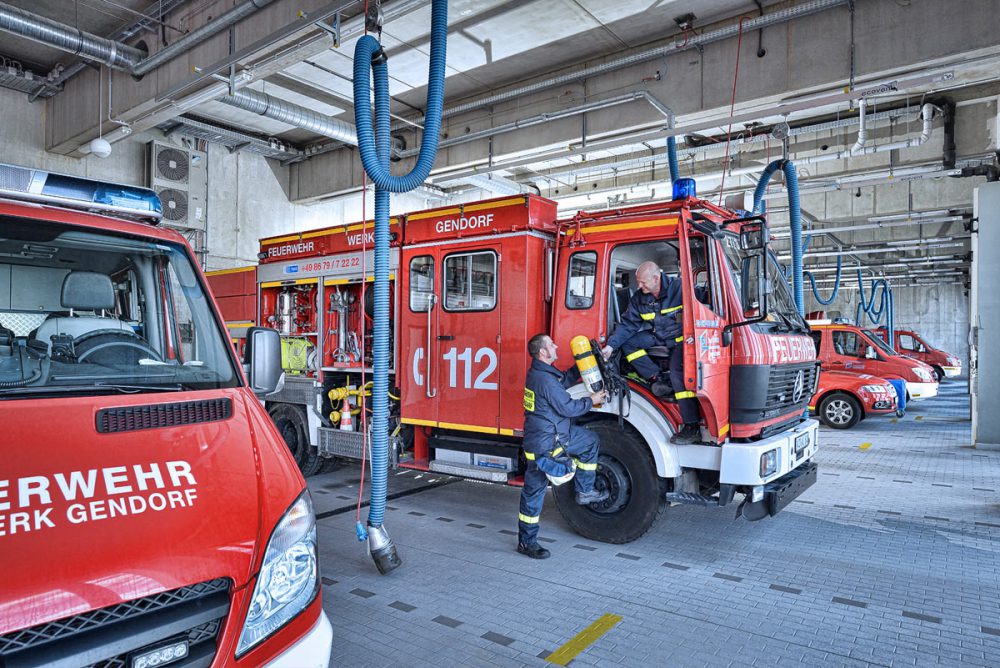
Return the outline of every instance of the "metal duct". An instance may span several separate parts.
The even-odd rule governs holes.
[[[100,37],[80,30],[76,28],[0,2],[0,29],[85,58],[103,63],[113,68],[128,72],[136,76],[141,76],[161,66],[181,53],[190,49],[216,34],[271,3],[274,0],[247,0],[214,20],[190,32],[172,44],[150,57],[143,51],[114,40]]]
[[[245,149],[268,157],[283,160],[293,159],[301,156],[302,152],[298,148],[282,143],[273,144],[259,137],[254,136],[187,116],[182,116],[160,127],[169,132],[177,132],[208,141],[221,144],[232,150]]]
[[[0,30],[8,32],[112,67],[129,71],[147,55],[142,50],[91,34],[73,27],[0,2]]]
[[[180,39],[134,66],[130,69],[135,76],[141,76],[161,66],[179,54],[190,49],[271,3],[274,0],[247,0],[226,12],[210,22],[188,33]]]
[[[230,106],[254,113],[329,137],[354,146],[358,144],[356,129],[353,125],[316,112],[296,104],[250,89],[242,89],[217,100]]]

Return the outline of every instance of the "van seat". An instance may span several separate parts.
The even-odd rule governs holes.
[[[99,311],[112,311],[115,305],[114,289],[110,277],[104,274],[82,271],[74,271],[67,274],[62,284],[61,301],[63,307],[70,310],[70,316],[58,315],[48,318],[38,327],[34,337],[48,346],[51,352],[51,337],[55,335],[71,335],[74,339],[91,332],[102,330],[120,330],[132,334],[133,329],[117,318],[95,315]],[[93,315],[76,314],[77,310],[92,311]]]

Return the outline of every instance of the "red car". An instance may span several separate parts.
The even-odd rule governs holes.
[[[894,413],[897,408],[897,392],[889,381],[875,376],[841,371],[822,371],[819,378],[818,388],[810,402],[809,409],[814,412],[824,425],[837,429],[849,429],[867,416]]]
[[[962,369],[962,364],[959,358],[949,353],[935,348],[922,339],[918,333],[910,330],[894,329],[895,341],[889,345],[899,353],[918,360],[932,367],[937,381],[940,382],[946,377],[960,376]],[[888,341],[887,331],[884,327],[880,327],[877,332],[882,339]]]

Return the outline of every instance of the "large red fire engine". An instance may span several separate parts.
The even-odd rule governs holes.
[[[534,333],[547,332],[564,351],[580,333],[601,344],[620,321],[635,285],[634,270],[647,259],[683,279],[685,389],[696,393],[704,419],[701,445],[673,445],[668,440],[680,422],[676,404],[655,397],[645,383],[629,378],[627,362],[620,362],[629,392],[597,408],[580,422],[602,436],[597,485],[612,491],[608,501],[583,508],[573,503],[571,486],[556,487],[556,506],[581,535],[609,542],[630,542],[647,531],[667,501],[724,506],[743,493],[742,515],[752,520],[775,514],[816,480],[817,423],[804,415],[819,376],[815,350],[776,262],[767,250],[767,225],[691,197],[664,203],[578,215],[557,221],[555,202],[535,196],[519,196],[411,213],[392,220],[393,338],[394,374],[392,459],[400,465],[518,485],[524,462],[518,451],[523,428],[522,388],[529,362],[525,344]],[[354,224],[262,240],[258,270],[226,270],[209,277],[235,338],[251,323],[277,328],[285,339],[285,388],[267,399],[268,409],[306,474],[316,471],[322,457],[361,457],[364,435],[338,428],[345,409],[357,411],[362,368],[371,369],[371,311],[361,290],[372,267],[370,225]],[[586,392],[582,383],[571,390],[578,397]]]

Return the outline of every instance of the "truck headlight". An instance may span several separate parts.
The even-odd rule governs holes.
[[[948,361],[950,366],[960,366],[960,361],[957,357],[949,356]]]
[[[924,369],[919,367],[915,367],[914,371],[918,378],[925,382],[931,382],[932,378],[931,374]]]
[[[767,477],[777,471],[778,465],[778,449],[773,449],[762,454],[760,460],[760,476],[762,479]]]
[[[239,657],[268,637],[296,616],[313,600],[318,588],[318,577],[315,516],[309,494],[306,490],[283,516],[271,534],[236,650],[236,656]]]
[[[891,391],[886,389],[886,387],[882,385],[868,384],[870,385],[865,385],[860,388],[861,390],[872,393],[885,393]]]

